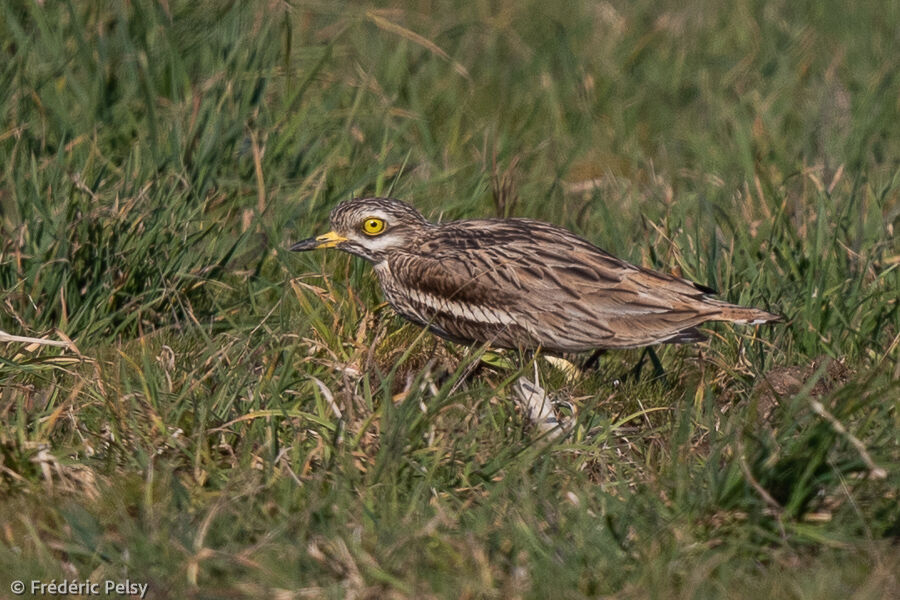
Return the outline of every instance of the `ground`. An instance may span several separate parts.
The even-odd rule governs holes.
[[[148,583],[151,598],[887,598],[897,594],[900,471],[900,76],[899,3],[705,1],[697,2],[400,2],[389,6],[351,2],[133,2],[5,2],[0,11],[0,328],[5,334],[65,342],[63,347],[0,339],[0,596],[16,582],[105,581]],[[638,377],[622,377],[640,361],[641,351],[612,352],[576,379],[539,359],[539,378],[572,423],[571,435],[548,440],[516,406],[514,382],[534,369],[526,356],[489,354],[438,340],[391,313],[368,264],[339,252],[290,254],[288,244],[327,230],[327,214],[338,201],[360,195],[394,195],[435,219],[516,215],[552,221],[637,264],[679,274],[719,290],[721,298],[785,314],[784,324],[755,327],[710,326],[704,344],[657,348],[664,379],[648,361]]]

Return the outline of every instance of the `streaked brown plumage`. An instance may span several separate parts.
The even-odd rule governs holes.
[[[711,297],[713,290],[687,280],[634,266],[611,255],[561,227],[530,219],[465,220],[439,224],[429,223],[418,211],[401,201],[385,198],[364,198],[341,203],[331,213],[332,232],[294,244],[290,249],[297,251],[335,247],[372,262],[386,299],[398,313],[446,338],[463,343],[487,343],[495,347],[571,352],[610,348],[632,348],[661,343],[686,343],[705,339],[696,326],[711,320],[756,324],[780,320],[779,316],[762,310],[730,304]]]

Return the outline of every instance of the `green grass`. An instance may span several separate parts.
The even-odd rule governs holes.
[[[900,528],[900,40],[900,4],[886,3],[715,1],[684,3],[408,2],[392,9],[353,2],[5,2],[0,11],[0,328],[13,335],[73,339],[78,351],[0,342],[0,595],[12,580],[115,579],[150,583],[151,597],[668,598],[884,598],[896,593]],[[709,344],[659,349],[668,380],[611,381],[634,366],[640,352],[611,352],[598,370],[574,382],[540,361],[543,386],[574,404],[574,435],[552,444],[540,438],[517,410],[510,385],[522,372],[479,366],[478,353],[436,340],[392,315],[367,264],[338,252],[290,255],[287,244],[325,230],[329,208],[353,195],[390,194],[408,200],[431,217],[444,219],[511,214],[549,220],[574,230],[623,258],[708,283],[729,300],[780,311],[788,323],[756,330],[714,326]]]

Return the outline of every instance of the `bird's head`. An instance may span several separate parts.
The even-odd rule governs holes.
[[[289,249],[293,251],[301,251],[334,247],[366,259],[373,263],[381,262],[390,251],[398,249],[408,248],[418,234],[429,225],[428,221],[417,211],[406,203],[391,198],[364,198],[350,200],[340,204],[333,209],[330,216],[332,230],[325,234],[293,244]]]

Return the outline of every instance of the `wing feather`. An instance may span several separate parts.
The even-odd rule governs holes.
[[[387,299],[404,315],[428,326],[445,337],[512,347],[540,346],[554,351],[580,351],[595,348],[628,348],[663,342],[695,341],[703,336],[694,327],[721,312],[721,303],[704,301],[710,290],[688,280],[639,268],[611,255],[569,231],[542,222],[525,219],[459,221],[431,229],[418,242],[392,260],[389,267],[397,289],[389,289],[388,277],[381,277]],[[413,286],[421,296],[404,309],[402,292]]]

